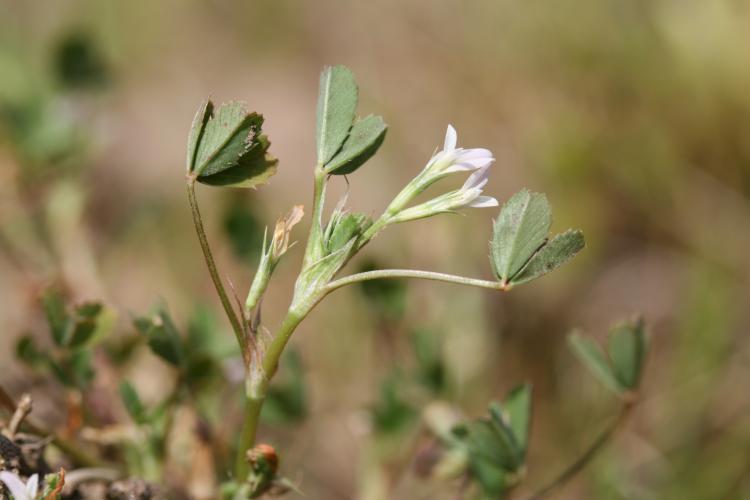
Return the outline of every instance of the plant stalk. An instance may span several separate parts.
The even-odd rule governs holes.
[[[485,280],[429,271],[402,269],[385,269],[359,273],[341,278],[330,282],[324,289],[326,294],[344,286],[360,282],[377,279],[410,278],[423,279],[477,287],[501,291],[508,291],[511,287],[507,284],[496,281]]]
[[[249,465],[246,458],[247,453],[255,444],[261,411],[265,401],[270,381],[276,372],[281,355],[293,332],[318,301],[314,301],[302,312],[289,311],[265,352],[261,366],[250,368],[260,370],[259,374],[247,389],[244,413],[244,422],[235,463],[235,475],[237,481],[244,481],[249,471]]]
[[[321,166],[317,166],[314,172],[314,192],[313,205],[311,217],[311,225],[310,229],[303,261],[303,270],[323,256],[321,254],[322,222],[322,214],[324,206],[326,182],[326,175]]]
[[[195,192],[195,179],[189,176],[187,184],[187,190],[189,202],[191,209],[194,226],[210,275],[227,317],[231,325],[241,349],[244,358],[247,362],[248,357],[247,346],[247,340],[244,334],[244,330],[234,310],[231,302],[226,291],[214,260],[207,238],[203,224]]]
[[[609,442],[626,419],[635,402],[625,402],[612,424],[601,432],[590,446],[574,461],[563,470],[552,480],[549,483],[530,495],[525,496],[522,500],[539,500],[545,497],[550,493],[563,486],[585,468],[605,445]]]

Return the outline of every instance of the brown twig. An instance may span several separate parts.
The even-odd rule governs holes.
[[[52,444],[58,448],[72,460],[76,465],[88,467],[100,466],[102,462],[79,448],[72,442],[60,436],[56,433],[46,428],[29,416],[25,416],[19,426],[34,434],[41,436],[48,436],[52,439]],[[4,388],[0,387],[0,403],[7,411],[15,416],[19,407]]]
[[[30,394],[24,394],[19,401],[8,425],[7,430],[9,435],[8,437],[12,439],[19,430],[21,425],[32,410],[32,400]]]

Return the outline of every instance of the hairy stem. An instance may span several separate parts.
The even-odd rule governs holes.
[[[316,167],[314,175],[314,192],[313,205],[311,217],[311,225],[303,262],[303,270],[323,256],[321,254],[322,223],[322,214],[324,206],[326,181],[326,175],[321,167]]]
[[[220,276],[211,251],[204,228],[195,192],[195,180],[192,178],[188,178],[187,187],[188,197],[195,229],[209,272],[222,305],[229,320],[244,357],[247,361],[247,343],[242,326],[233,308]]]
[[[260,371],[256,376],[249,374],[252,379],[252,383],[248,385],[245,405],[243,426],[235,464],[235,475],[237,481],[245,481],[249,470],[249,465],[246,459],[247,451],[254,447],[263,404],[264,404],[270,381],[276,371],[281,355],[293,332],[316,303],[312,303],[303,313],[297,313],[290,310],[267,348],[261,365],[249,369]]]
[[[247,460],[247,452],[254,447],[262,408],[265,399],[265,395],[259,398],[250,397],[246,398],[244,413],[244,421],[238,450],[235,463],[235,476],[238,481],[244,481],[248,475],[249,469],[249,464]]]
[[[501,291],[506,291],[510,289],[508,285],[497,281],[483,280],[448,274],[428,271],[403,269],[385,269],[359,273],[341,278],[331,282],[324,288],[326,294],[344,286],[360,282],[377,279],[410,278],[423,279],[484,288]]]
[[[610,441],[629,414],[634,403],[630,402],[626,402],[622,407],[619,413],[610,426],[603,430],[586,450],[574,461],[563,470],[552,480],[546,485],[535,492],[523,498],[523,500],[538,500],[544,498],[550,493],[566,484],[570,480],[585,468],[605,445]]]
[[[294,330],[319,300],[321,296],[314,300],[310,299],[302,301],[305,305],[302,312],[290,309],[269,345],[265,349],[261,362],[248,367],[246,389],[246,397],[243,427],[235,463],[235,479],[240,482],[246,479],[249,469],[246,454],[255,444],[260,417],[270,381],[277,369],[280,357]],[[314,186],[312,220],[303,262],[303,270],[321,258],[322,218],[325,197],[326,175],[321,166],[316,166],[314,173]]]

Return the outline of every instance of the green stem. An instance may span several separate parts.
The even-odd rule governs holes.
[[[578,458],[562,471],[552,480],[546,485],[535,492],[523,498],[523,500],[539,500],[558,488],[564,485],[586,467],[598,453],[610,440],[625,420],[633,406],[634,402],[626,402],[612,424],[600,433],[594,441]]]
[[[246,454],[255,444],[260,417],[270,381],[277,369],[280,357],[294,330],[319,300],[322,295],[315,299],[300,301],[305,305],[301,311],[290,309],[272,340],[265,350],[261,364],[248,365],[245,409],[243,427],[235,463],[235,480],[239,482],[246,480],[249,469]],[[316,166],[314,173],[314,193],[311,225],[303,262],[303,270],[321,258],[322,218],[325,197],[326,175],[321,166]],[[248,299],[251,304],[256,302],[254,297]],[[265,288],[263,283],[259,283],[259,287]]]
[[[314,178],[314,194],[311,226],[308,239],[303,262],[303,270],[323,256],[321,254],[322,222],[322,214],[324,206],[326,179],[326,175],[321,166],[315,167]]]
[[[256,374],[249,374],[253,381],[248,385],[244,414],[244,422],[235,464],[235,475],[237,481],[244,481],[249,471],[249,465],[246,459],[247,451],[254,447],[262,408],[264,404],[270,381],[277,369],[280,357],[293,332],[318,301],[310,301],[308,307],[303,311],[298,313],[290,310],[266,350],[261,366],[249,368],[260,371]]]
[[[195,180],[192,178],[188,178],[187,187],[188,197],[196,233],[198,237],[208,270],[227,317],[230,322],[245,359],[247,360],[247,340],[240,322],[233,308],[218,271],[211,251],[203,225],[201,216],[195,192]]]
[[[241,434],[235,465],[235,476],[238,481],[244,481],[249,473],[249,464],[246,456],[248,451],[254,446],[262,408],[265,399],[265,395],[261,398],[254,398],[250,397],[246,398],[244,413],[244,422]]]
[[[385,269],[365,272],[347,276],[331,282],[324,288],[325,294],[329,293],[344,286],[360,282],[377,279],[410,278],[423,279],[484,288],[501,291],[508,291],[510,286],[497,281],[483,280],[448,274],[428,271],[403,269]]]

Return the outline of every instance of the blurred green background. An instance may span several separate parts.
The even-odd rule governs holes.
[[[547,193],[555,213],[554,232],[577,226],[587,234],[587,250],[557,273],[505,295],[417,281],[338,291],[311,315],[292,340],[297,354],[285,362],[287,391],[269,407],[261,437],[281,449],[284,470],[311,499],[455,498],[456,486],[415,477],[412,465],[420,411],[433,399],[448,399],[469,415],[483,414],[487,402],[525,379],[535,384],[535,414],[526,488],[543,483],[588,444],[617,404],[572,358],[564,337],[575,326],[601,340],[612,322],[642,312],[649,326],[652,349],[644,377],[642,403],[610,448],[555,498],[658,499],[750,499],[750,308],[750,2],[745,0],[381,0],[368,2],[268,0],[0,2],[0,315],[3,327],[0,379],[11,388],[32,390],[41,416],[61,420],[56,404],[65,397],[28,373],[12,359],[14,339],[42,324],[36,298],[45,282],[62,282],[74,300],[100,299],[118,312],[116,336],[132,335],[131,317],[162,301],[183,326],[203,303],[213,317],[214,335],[231,346],[231,334],[215,297],[192,227],[184,191],[184,153],[188,126],[201,99],[242,100],[264,115],[272,153],[280,159],[278,175],[258,191],[200,190],[199,195],[217,260],[242,295],[251,279],[263,230],[296,203],[310,204],[318,72],[326,64],[347,64],[359,79],[362,113],[382,114],[391,127],[381,153],[348,180],[350,207],[375,216],[423,166],[452,122],[459,132],[459,146],[491,148],[497,159],[486,191],[502,202],[522,187]],[[390,228],[349,266],[411,267],[490,278],[486,247],[495,210],[473,210],[463,216],[447,216]],[[298,246],[281,265],[264,303],[264,320],[273,327],[287,307],[301,252]],[[159,398],[165,368],[146,352],[129,375],[146,400]],[[347,186],[337,178],[328,197],[331,208]],[[224,420],[238,418],[238,404],[213,411]],[[93,384],[106,391],[114,382],[101,372]]]

